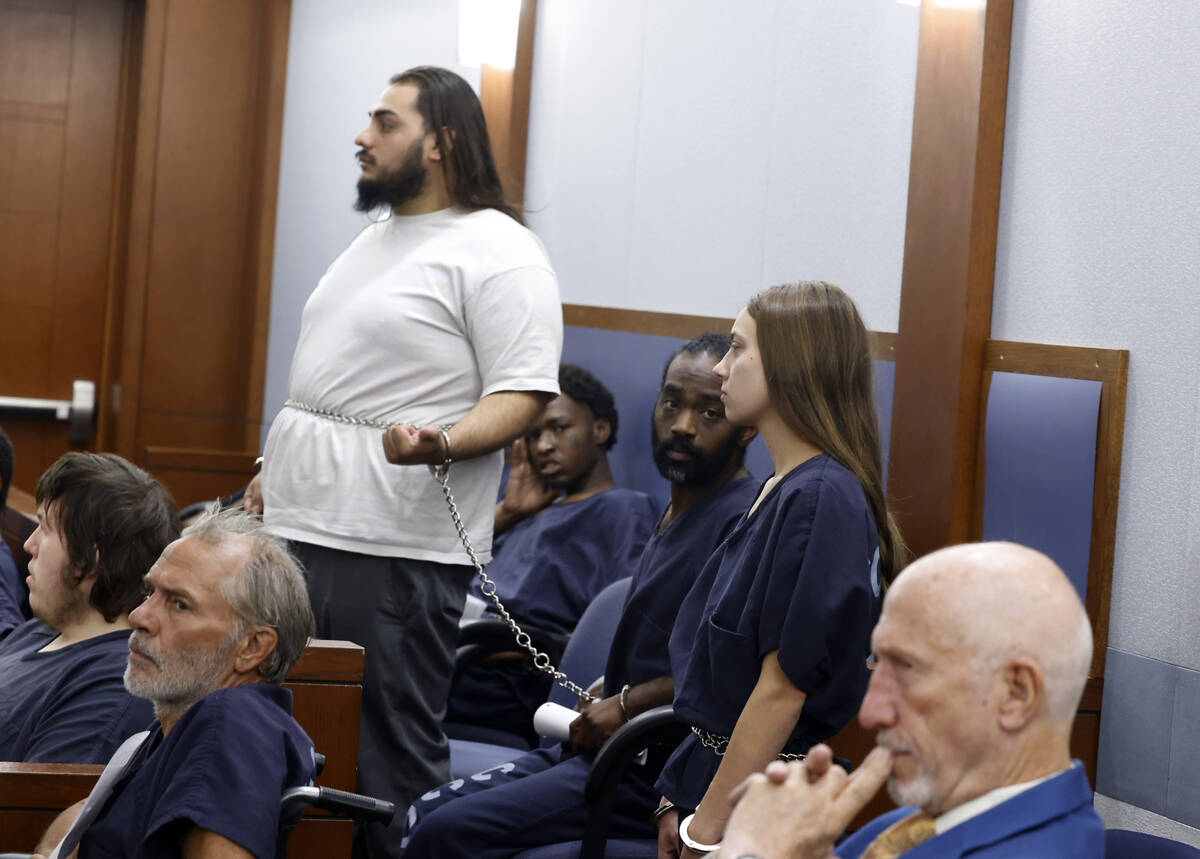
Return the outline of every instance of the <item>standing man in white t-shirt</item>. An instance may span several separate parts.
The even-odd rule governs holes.
[[[318,636],[355,641],[366,647],[358,790],[397,802],[396,833],[408,804],[425,790],[448,779],[448,748],[441,730],[463,602],[473,571],[429,465],[452,459],[449,482],[474,547],[484,563],[490,559],[493,511],[502,468],[501,448],[522,433],[556,392],[563,323],[556,279],[541,243],[504,201],[479,101],[465,80],[443,68],[417,67],[394,77],[369,114],[370,124],[355,138],[361,170],[356,208],[365,212],[387,207],[391,215],[369,225],[331,266],[306,304],[289,380],[289,400],[270,428],[261,476],[247,489],[247,508],[263,510],[269,530],[289,540],[308,573]],[[376,823],[356,837],[356,856],[397,856],[400,838]]]

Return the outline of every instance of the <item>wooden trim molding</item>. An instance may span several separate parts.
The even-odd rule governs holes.
[[[520,208],[523,204],[523,196],[525,179],[537,0],[522,0],[520,14],[514,69],[500,69],[485,65],[481,71],[480,98],[495,158],[508,201]]]
[[[985,348],[981,386],[981,403],[987,403],[992,373],[998,371],[1065,378],[1094,380],[1102,383],[1099,409],[1087,585],[1085,607],[1093,627],[1094,649],[1090,677],[1104,677],[1116,533],[1129,355],[1127,350],[1076,347],[989,340]],[[979,539],[982,532],[985,483],[984,438],[986,427],[986,409],[982,409],[976,431],[978,456],[976,460],[970,539]]]
[[[723,333],[730,331],[733,318],[690,315],[573,304],[563,304],[564,325],[688,339],[701,333],[712,331]],[[869,331],[872,357],[877,360],[895,360],[896,337],[894,333]]]
[[[975,6],[923,3],[921,13],[904,256],[888,485],[889,501],[915,557],[966,539],[969,532],[983,351],[990,327],[1013,0],[988,0]]]
[[[240,452],[221,450],[148,446],[142,449],[140,460],[150,469],[190,470],[208,472],[225,472],[250,475],[253,470],[254,461],[259,454],[251,451]]]
[[[257,179],[251,190],[252,202],[248,208],[250,245],[248,249],[245,330],[246,341],[249,345],[248,368],[245,378],[245,414],[247,418],[242,444],[247,449],[259,448],[262,422],[257,417],[262,415],[267,358],[276,219],[291,5],[291,0],[264,0],[258,11],[260,31],[258,42],[263,54],[258,71],[256,100],[252,109],[251,123],[256,122],[262,146],[254,152],[252,173]]]

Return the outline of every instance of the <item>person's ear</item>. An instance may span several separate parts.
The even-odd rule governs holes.
[[[98,547],[94,547],[92,562],[89,569],[78,573],[74,578],[75,586],[90,596],[90,592],[98,577],[100,561],[100,556]]]
[[[278,634],[273,628],[262,626],[257,626],[246,635],[241,647],[237,652],[234,663],[234,671],[239,674],[247,674],[257,670],[274,650],[278,641]]]
[[[758,432],[756,428],[752,427],[739,427],[735,430],[738,434],[738,446],[744,449],[748,447],[751,442],[757,437]]]
[[[608,441],[611,436],[612,430],[611,424],[609,420],[605,418],[597,418],[593,421],[592,428],[592,440],[595,445],[603,447]]]
[[[448,127],[443,126],[439,133],[435,134],[435,143],[429,154],[430,161],[440,161],[448,159],[450,153],[454,144],[454,136],[452,131]]]
[[[1037,716],[1044,696],[1044,679],[1039,666],[1029,659],[1014,659],[1005,664],[1000,671],[1000,699],[998,711],[999,725],[1008,732],[1016,732],[1022,729]]]

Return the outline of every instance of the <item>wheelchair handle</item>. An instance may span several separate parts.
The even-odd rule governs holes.
[[[390,823],[395,814],[395,806],[392,802],[363,795],[326,787],[298,787],[286,791],[281,798],[281,806],[293,800],[301,799],[313,806],[359,819],[376,821],[386,824]]]

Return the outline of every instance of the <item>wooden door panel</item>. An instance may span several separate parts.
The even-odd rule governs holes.
[[[0,101],[62,103],[66,98],[72,25],[71,3],[26,2],[21,4],[0,4]]]
[[[56,217],[52,214],[39,214],[15,211],[0,211],[0,312],[3,316],[6,336],[10,327],[8,305],[49,310],[53,306],[54,258],[56,234]],[[14,395],[7,390],[0,390],[0,394]]]
[[[167,60],[163,68],[155,194],[155,237],[150,262],[145,353],[154,358],[144,377],[141,404],[143,411],[200,416],[241,415],[245,407],[245,357],[248,352],[240,309],[248,288],[247,245],[250,238],[250,187],[262,178],[255,175],[256,88],[248,84],[257,77],[258,4],[232,0],[204,4],[172,3],[166,25]],[[158,435],[144,422],[138,433],[146,445],[180,445],[181,440]],[[222,428],[204,420],[217,434],[188,443],[203,447],[230,447]],[[179,378],[190,379],[189,397],[179,397]]]
[[[4,211],[56,215],[59,208],[62,152],[65,135],[65,118],[53,119],[47,111],[37,112],[9,104],[0,123],[0,185],[0,203]]]
[[[74,378],[96,382],[100,422],[95,445],[148,465],[150,448],[190,449],[189,466],[162,475],[190,491],[243,482],[248,475],[208,467],[212,450],[238,455],[247,464],[257,450],[289,9],[287,0],[0,0],[0,326],[0,395],[68,399]],[[31,488],[39,473],[68,447],[64,424],[3,417],[16,446],[18,483]]]
[[[45,355],[49,346],[52,315],[52,308],[0,303],[0,313],[3,317],[3,335],[0,339],[0,393],[7,396],[42,397],[46,388],[44,365],[31,364],[30,356]],[[12,418],[5,418],[4,423],[6,430]]]
[[[125,0],[91,0],[75,3],[52,0],[23,0],[20,4],[0,1],[0,326],[0,395],[70,400],[73,379],[88,379],[101,384],[105,354],[106,312],[115,287],[111,273],[113,215],[117,205],[114,173],[121,120],[120,100],[127,14]],[[31,489],[42,471],[68,447],[67,426],[50,419],[5,417],[3,425],[15,444],[17,484]]]

